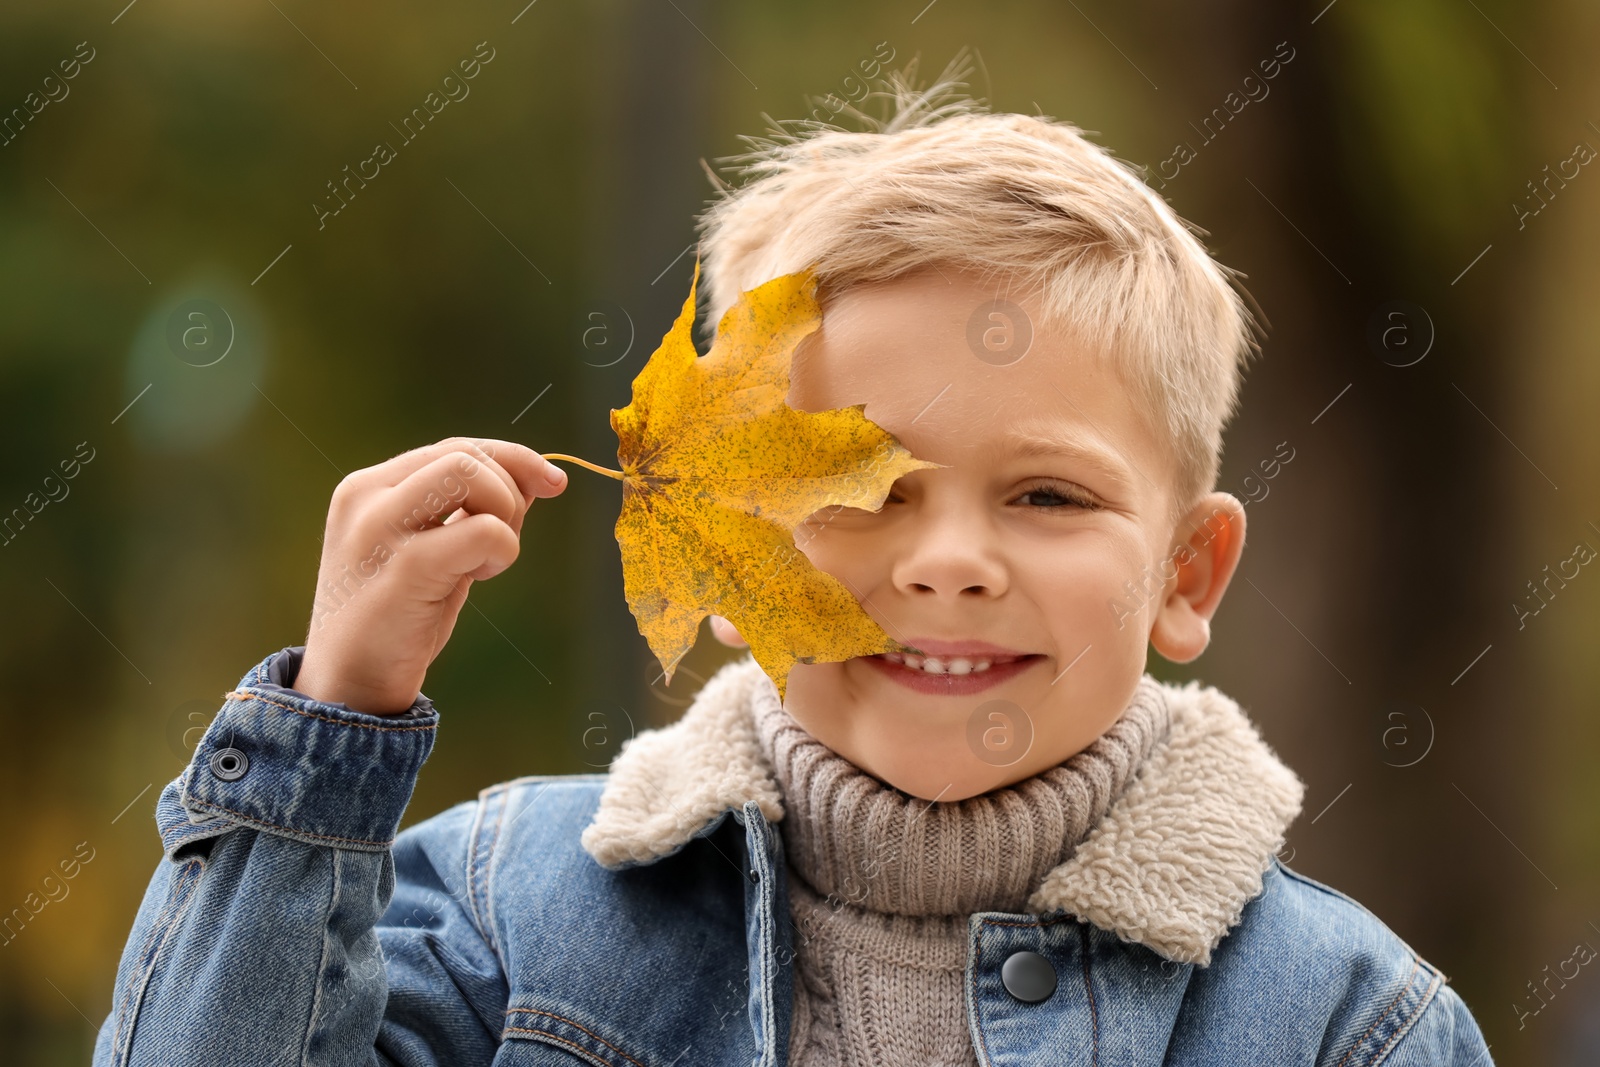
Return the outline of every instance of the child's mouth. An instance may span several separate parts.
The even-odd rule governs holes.
[[[861,657],[889,677],[915,691],[937,695],[965,695],[982,691],[1018,675],[1032,666],[1034,662],[1045,658],[1041,653],[1012,656],[993,655],[942,657],[895,653]]]

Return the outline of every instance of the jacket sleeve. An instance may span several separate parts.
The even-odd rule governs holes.
[[[399,717],[374,716],[289,690],[304,647],[292,646],[270,656],[244,677],[205,732],[188,767],[161,792],[155,815],[164,851],[140,904],[117,970],[111,1009],[97,1036],[95,1067],[254,1065],[487,1065],[498,1041],[507,993],[498,959],[480,931],[467,878],[473,803],[462,804],[397,836],[395,832],[434,740],[438,714],[423,694]]]
[[[1369,1062],[1375,1067],[1380,1064],[1384,1067],[1493,1067],[1493,1062],[1478,1024],[1460,995],[1449,985],[1442,982],[1433,997],[1411,1026],[1395,1040],[1386,1055],[1381,1053]]]

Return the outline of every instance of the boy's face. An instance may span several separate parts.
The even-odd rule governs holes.
[[[1140,417],[1132,395],[1109,362],[1042,327],[1037,300],[945,267],[840,294],[827,306],[822,328],[795,353],[789,403],[816,412],[864,402],[866,416],[896,436],[916,457],[948,465],[900,477],[879,512],[828,507],[795,532],[795,542],[814,565],[840,579],[888,634],[931,653],[943,642],[942,675],[873,657],[793,667],[785,706],[808,732],[851,762],[903,791],[927,800],[956,801],[1030,777],[1086,748],[1120,716],[1145,669],[1147,644],[1180,663],[1205,650],[1209,621],[1238,560],[1244,529],[1242,505],[1229,494],[1211,493],[1174,525],[1170,517],[1174,462]],[[1007,665],[1005,653],[956,654],[980,642],[1026,657]],[[719,637],[737,640],[724,619],[715,622]]]

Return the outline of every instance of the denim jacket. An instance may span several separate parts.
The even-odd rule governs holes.
[[[160,793],[155,817],[164,849],[133,922],[93,1058],[97,1067],[285,1065],[779,1067],[787,1062],[796,934],[787,909],[781,797],[760,764],[740,702],[768,682],[749,658],[714,675],[680,722],[630,739],[608,773],[527,777],[499,784],[395,836],[419,770],[432,748],[439,715],[424,695],[401,717],[377,717],[292,691],[303,647],[268,655],[228,695],[185,770]],[[1481,1067],[1492,1063],[1475,1019],[1445,978],[1354,899],[1286,867],[1275,854],[1303,790],[1226,696],[1194,686],[1165,688],[1174,701],[1171,735],[1068,863],[1054,870],[1023,912],[970,915],[965,994],[971,1044],[980,1065],[1316,1065],[1320,1067]],[[1033,982],[1018,984],[1012,959],[1034,963]]]

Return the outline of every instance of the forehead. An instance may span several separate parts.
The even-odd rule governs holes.
[[[1043,324],[1039,301],[1031,294],[947,267],[838,293],[826,302],[822,327],[799,346],[794,361],[789,403],[812,412],[864,402],[866,416],[896,435],[916,456],[943,463],[980,462],[1018,456],[1067,455],[1129,485],[1128,489],[1147,493],[1163,482],[1163,453],[1110,354],[1082,343],[1064,329]]]

